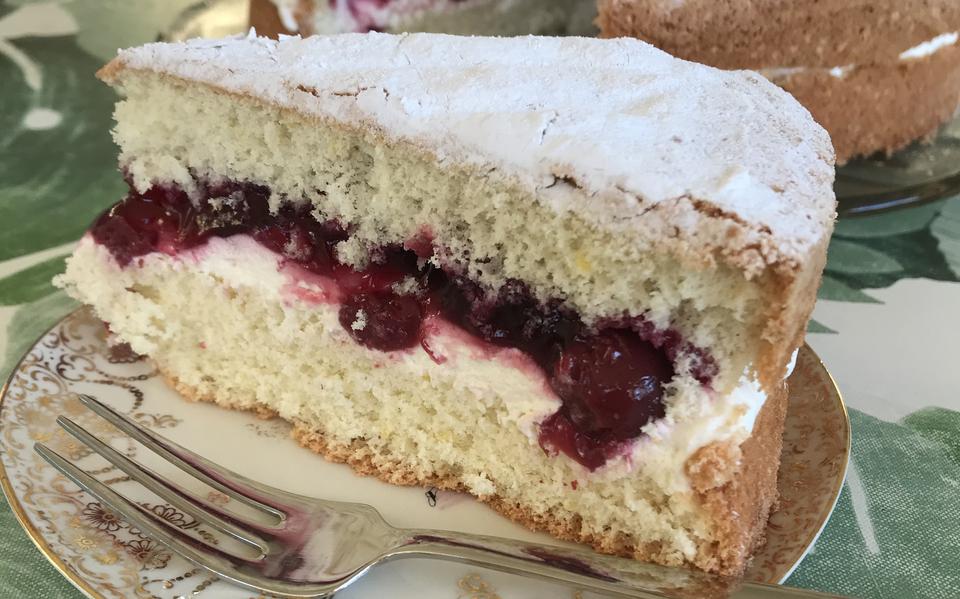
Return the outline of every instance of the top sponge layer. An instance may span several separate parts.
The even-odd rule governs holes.
[[[509,178],[554,209],[581,214],[597,225],[622,232],[651,210],[669,215],[663,234],[696,240],[698,227],[711,224],[715,242],[718,219],[727,225],[723,254],[747,256],[733,262],[750,273],[772,265],[794,271],[829,232],[834,212],[832,147],[826,133],[797,101],[758,75],[750,72],[725,72],[677,59],[639,41],[574,38],[470,38],[440,35],[348,34],[313,38],[197,40],[182,44],[153,44],[124,51],[101,72],[101,77],[122,87],[124,70],[157,72],[258,99],[324,121],[346,124],[391,141],[413,144],[443,162],[466,165]]]

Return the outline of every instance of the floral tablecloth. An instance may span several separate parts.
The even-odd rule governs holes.
[[[853,429],[853,451],[848,478],[835,513],[818,543],[787,583],[871,599],[896,598],[956,599],[960,590],[960,197],[872,217],[842,220],[838,224],[808,340],[834,374],[849,406]],[[177,0],[0,0],[0,251],[0,367],[3,377],[35,338],[75,305],[48,282],[62,268],[64,256],[98,212],[121,196],[125,188],[115,168],[115,149],[110,139],[112,92],[93,78],[93,72],[120,47],[155,40],[189,1]],[[74,597],[80,594],[37,552],[5,505],[0,508],[0,597]]]

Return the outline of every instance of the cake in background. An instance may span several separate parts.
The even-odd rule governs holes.
[[[273,40],[254,37],[151,45],[124,51],[99,74],[120,93],[115,134],[130,193],[91,226],[57,283],[95,310],[118,338],[151,359],[185,397],[287,418],[302,445],[388,482],[466,491],[522,524],[613,554],[730,574],[740,573],[763,537],[774,504],[789,374],[816,296],[835,214],[833,154],[827,134],[793,98],[754,72],[726,72],[674,58],[640,41],[568,37],[470,37],[366,33]]]
[[[839,163],[880,152],[890,154],[916,140],[930,137],[956,113],[960,99],[960,2],[954,0],[828,0],[814,2],[685,0],[599,0],[598,24],[604,37],[632,36],[645,40],[676,56],[725,69],[752,69],[760,72],[794,95],[831,134]]]
[[[250,0],[250,23],[260,34],[275,38],[279,34],[299,34],[304,35],[373,31],[388,32],[436,32],[466,35],[597,35],[593,21],[596,15],[596,0]]]

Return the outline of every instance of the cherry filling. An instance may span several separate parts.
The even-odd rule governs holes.
[[[383,351],[401,350],[412,347],[420,341],[422,314],[420,303],[416,297],[409,295],[400,295],[390,292],[360,292],[347,297],[341,306],[339,313],[339,321],[357,342],[365,346]]]
[[[436,315],[493,345],[522,351],[540,365],[563,406],[540,425],[539,443],[548,454],[562,452],[592,470],[601,466],[641,435],[643,426],[664,416],[663,386],[674,377],[673,363],[680,355],[693,357],[694,375],[707,386],[717,368],[707,353],[682,341],[675,331],[658,330],[641,317],[612,322],[598,329],[587,327],[576,313],[559,301],[539,302],[521,281],[509,281],[493,295],[455,269],[440,268],[425,259],[433,253],[432,240],[422,235],[403,245],[384,246],[374,251],[370,265],[361,272],[337,260],[336,246],[351,234],[336,221],[318,221],[307,205],[284,204],[276,213],[269,210],[269,188],[248,183],[199,183],[199,200],[192,200],[179,188],[156,186],[144,193],[134,191],[95,221],[90,231],[96,242],[107,248],[122,267],[151,252],[175,253],[202,245],[210,238],[246,234],[290,263],[334,280],[340,292],[339,322],[357,343],[384,352],[414,349],[418,344],[432,357],[423,326],[426,317]]]
[[[672,364],[662,352],[630,330],[606,330],[590,336],[579,335],[565,346],[554,366],[551,381],[552,387],[563,400],[562,408],[542,424],[540,440],[543,447],[562,451],[593,470],[605,463],[611,451],[624,441],[637,437],[642,427],[649,422],[664,417],[665,410],[662,399],[663,384],[670,381],[674,374]]]

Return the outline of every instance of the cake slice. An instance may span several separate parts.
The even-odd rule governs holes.
[[[70,259],[59,284],[94,309],[120,339],[152,359],[184,397],[276,415],[293,423],[297,440],[326,457],[392,483],[465,490],[519,523],[611,553],[725,573],[739,573],[762,538],[767,515],[774,504],[788,372],[814,302],[834,217],[833,154],[827,135],[794,99],[755,73],[719,71],[673,58],[640,41],[572,38],[469,38],[424,34],[398,36],[372,33],[275,41],[253,38],[150,45],[121,52],[99,75],[119,91],[115,135],[130,194],[95,222]]]

